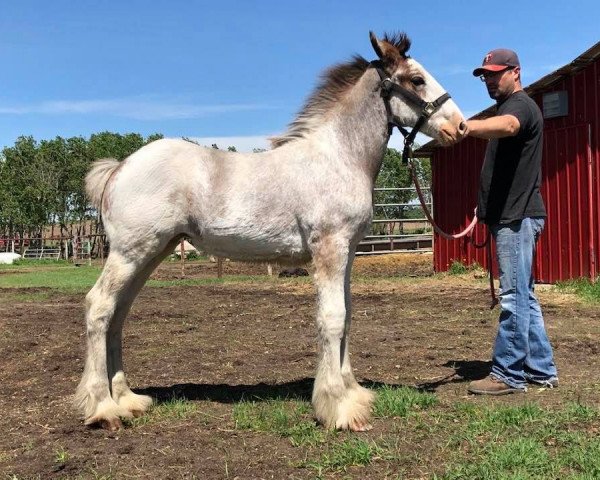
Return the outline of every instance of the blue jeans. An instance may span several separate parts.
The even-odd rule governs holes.
[[[540,383],[557,379],[557,371],[553,358],[552,348],[546,333],[540,305],[534,293],[534,282],[532,268],[536,242],[544,227],[544,218],[527,218],[508,224],[497,224],[489,227],[496,242],[496,251],[499,268],[500,288],[499,297],[501,310],[498,331],[494,347],[491,375],[503,381],[512,387],[526,389],[527,380]]]

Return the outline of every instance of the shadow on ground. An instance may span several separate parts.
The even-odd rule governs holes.
[[[189,383],[158,387],[149,387],[142,389],[136,389],[136,393],[152,396],[160,404],[176,398],[184,398],[190,400],[203,400],[224,403],[233,403],[243,401],[265,401],[279,399],[290,399],[310,402],[314,379],[307,377],[299,380],[277,384],[260,383],[253,385],[205,384]],[[460,361],[449,361],[443,366],[454,368],[454,372],[439,380],[408,387],[423,391],[434,392],[438,387],[447,383],[456,383],[470,381],[483,378],[490,372],[491,362],[478,360],[468,361]],[[384,383],[366,379],[360,384],[371,389],[386,388],[400,388],[406,385]]]

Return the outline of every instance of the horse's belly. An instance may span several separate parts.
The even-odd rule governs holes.
[[[203,233],[202,237],[194,238],[193,242],[198,248],[216,256],[229,258],[234,260],[249,261],[276,261],[282,263],[302,263],[309,260],[310,256],[300,235],[289,234],[285,235],[244,235],[213,231]]]

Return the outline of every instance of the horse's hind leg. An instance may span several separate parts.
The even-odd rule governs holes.
[[[349,300],[345,297],[350,288],[345,285],[349,278],[352,255],[347,241],[335,236],[321,238],[313,247],[313,258],[316,269],[315,278],[318,294],[318,303],[317,324],[319,340],[319,362],[312,397],[316,416],[319,421],[329,428],[348,429],[356,431],[368,430],[370,426],[369,422],[372,399],[372,394],[357,384],[351,371],[347,348],[347,340],[349,332]]]
[[[107,365],[107,333],[118,309],[119,298],[132,282],[139,269],[135,264],[118,252],[113,250],[110,254],[101,275],[86,297],[87,352],[84,373],[77,390],[75,397],[75,403],[84,412],[86,425],[99,424],[106,428],[115,429],[121,426],[120,418],[128,418],[132,416],[130,411],[118,405],[111,396]]]
[[[117,309],[107,333],[107,344],[108,352],[107,361],[108,377],[111,383],[112,398],[121,407],[125,408],[135,416],[140,416],[152,405],[152,397],[133,393],[129,387],[123,370],[122,351],[122,330],[124,321],[135,298],[150,275],[165,257],[172,252],[180,239],[176,238],[170,242],[162,252],[150,259],[135,278],[129,288],[125,290],[118,303]]]
[[[121,332],[123,321],[136,295],[146,279],[158,262],[157,258],[166,246],[147,244],[143,252],[139,250],[125,254],[116,247],[110,253],[101,276],[86,297],[87,352],[84,373],[75,396],[75,403],[84,412],[86,425],[97,424],[109,429],[115,429],[121,426],[120,418],[130,418],[135,413],[142,413],[151,403],[150,398],[133,394],[128,388],[122,371]]]

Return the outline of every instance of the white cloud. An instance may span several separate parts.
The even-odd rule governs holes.
[[[233,136],[211,137],[187,137],[191,140],[205,146],[210,146],[215,143],[221,149],[225,149],[230,146],[234,146],[238,152],[251,152],[255,149],[270,149],[271,147],[268,139],[271,135],[255,136]],[[404,139],[400,133],[395,130],[387,146],[401,151],[403,149]],[[421,133],[418,133],[414,142],[421,146],[429,142],[431,138]]]
[[[255,149],[270,149],[271,147],[268,138],[272,135],[265,135],[263,136],[233,136],[211,137],[187,137],[191,140],[205,146],[210,146],[215,143],[221,149],[225,149],[230,146],[234,146],[238,152],[251,152]],[[404,139],[400,133],[395,130],[387,146],[401,151],[403,149]],[[431,140],[431,138],[421,133],[418,133],[415,140],[415,143],[422,146]]]
[[[29,105],[5,106],[0,105],[0,114],[11,114],[15,115],[38,114],[56,115],[69,114],[104,114],[141,120],[157,120],[195,118],[214,114],[271,109],[275,107],[258,104],[251,104],[199,105],[189,102],[151,97],[130,98],[103,100],[69,100],[47,101]]]
[[[255,149],[270,149],[270,143],[267,136],[224,136],[222,137],[188,137],[192,140],[200,144],[200,145],[209,146],[216,144],[221,149],[225,149],[231,146],[235,147],[238,152],[251,152]]]

